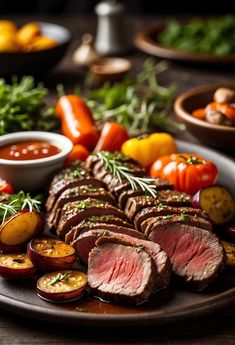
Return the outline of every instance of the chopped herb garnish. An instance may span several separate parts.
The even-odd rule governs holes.
[[[109,235],[109,231],[108,230],[104,230],[104,233],[103,231],[102,236],[108,236]]]
[[[83,189],[88,192],[97,192],[97,188],[92,187],[88,186],[82,186],[82,190]]]
[[[159,209],[161,209],[166,208],[168,205],[161,203],[155,206]]]
[[[69,279],[69,275],[67,272],[63,274],[62,273],[58,273],[53,279],[50,284],[52,286],[53,286],[62,281],[67,281]]]
[[[187,220],[189,217],[189,215],[185,213],[181,213],[180,215],[180,219],[183,220]]]
[[[174,216],[172,215],[166,215],[162,217],[164,220],[170,219]]]
[[[133,171],[126,166],[121,163],[123,162],[118,161],[113,154],[105,151],[100,151],[102,152],[95,153],[95,154],[101,161],[104,166],[105,170],[111,174],[112,176],[116,178],[121,182],[124,180],[126,180],[130,183],[132,190],[136,190],[139,186],[145,193],[148,193],[154,197],[156,197],[157,194],[155,182],[155,179],[152,178],[135,176],[133,173]]]
[[[80,209],[85,209],[90,206],[91,202],[91,198],[87,198],[87,199],[81,201],[77,204],[77,208]]]
[[[90,220],[88,221],[95,222],[97,221],[97,217],[96,216],[92,216],[88,218]]]
[[[144,249],[144,245],[137,245],[136,247],[139,249],[143,250]]]

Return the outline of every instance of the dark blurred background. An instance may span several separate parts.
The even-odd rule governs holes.
[[[217,14],[234,13],[235,9],[235,1],[233,0],[215,1],[195,0],[167,0],[163,1],[157,0],[124,0],[121,2],[125,3],[128,13],[133,14],[193,14]],[[0,15],[9,14],[20,14],[25,13],[36,14],[62,14],[66,13],[79,14],[90,14],[94,12],[94,6],[100,1],[94,0],[34,0],[30,1],[26,0],[0,0]]]

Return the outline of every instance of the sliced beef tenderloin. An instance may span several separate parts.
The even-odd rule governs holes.
[[[125,213],[119,209],[107,203],[94,199],[89,198],[82,201],[76,201],[65,205],[62,211],[62,214],[56,231],[59,236],[64,239],[66,234],[71,228],[79,223],[84,219],[88,217],[94,216],[111,215],[122,219],[127,222],[127,219]]]
[[[148,238],[152,241],[158,243],[167,254],[171,261],[173,270],[175,274],[196,289],[200,290],[204,288],[218,275],[225,265],[226,257],[223,247],[216,236],[212,232],[185,224],[174,223],[172,224],[168,224],[151,231]]]
[[[208,214],[205,212],[199,209],[195,209],[190,207],[174,207],[166,205],[160,204],[155,206],[142,209],[141,211],[137,213],[134,219],[134,223],[135,227],[138,231],[142,231],[141,229],[142,223],[143,223],[148,219],[152,217],[166,216],[171,215],[178,214],[182,215],[181,218],[183,217],[187,217],[187,215],[195,216],[196,217],[201,218],[209,222],[209,219]],[[210,222],[208,226],[212,231],[212,226]]]
[[[89,254],[94,247],[96,242],[100,237],[107,236],[115,236],[115,234],[123,234],[123,230],[117,227],[115,229],[113,226],[112,230],[106,230],[100,227],[100,228],[95,229],[84,232],[78,236],[76,240],[72,242],[72,246],[76,249],[76,252],[80,259],[83,263],[87,264],[88,260]],[[133,229],[129,229],[128,234],[128,236],[132,238],[136,237],[138,239],[143,239],[140,233]]]
[[[122,219],[116,217],[112,215],[103,215],[101,216],[92,216],[84,219],[74,227],[72,227],[70,231],[66,234],[65,239],[67,243],[68,243],[72,242],[76,237],[77,239],[77,229],[79,233],[80,231],[80,227],[86,226],[86,223],[101,224],[106,224],[104,225],[110,224],[127,228],[132,228],[133,230],[133,225],[127,222]]]
[[[120,208],[124,209],[127,202],[129,198],[140,196],[144,197],[147,194],[139,187],[135,190],[131,189],[131,187],[129,183],[128,184],[127,182],[126,187],[122,185],[115,188],[115,190],[114,195],[118,197],[118,204]],[[165,180],[161,179],[155,179],[155,180],[152,184],[156,184],[156,191],[159,191],[173,189],[173,185]]]
[[[50,212],[53,208],[59,196],[66,190],[70,188],[72,188],[84,185],[90,185],[97,188],[105,188],[105,184],[100,180],[91,176],[89,176],[86,172],[86,175],[81,177],[71,175],[70,178],[60,180],[54,185],[52,189],[50,189],[48,198],[46,204],[47,211]]]
[[[155,217],[151,217],[142,222],[141,226],[141,230],[145,235],[147,238],[149,234],[153,229],[157,230],[158,227],[166,226],[172,224],[179,224],[179,226],[182,224],[188,225],[200,228],[207,230],[212,231],[212,224],[208,221],[202,218],[200,218],[196,216],[185,214],[171,214],[173,215],[168,215]]]
[[[173,207],[168,205],[162,204],[160,204],[152,207],[143,208],[140,212],[139,211],[136,215],[134,219],[134,223],[135,227],[138,231],[141,231],[141,226],[143,222],[152,217],[167,216],[171,215],[178,214],[182,215],[181,217],[185,217],[183,215],[190,215],[204,219],[208,221],[209,221],[209,217],[208,217],[207,213],[199,209],[195,209],[190,207]],[[211,227],[211,225],[208,226]]]
[[[155,267],[150,255],[141,249],[136,247],[107,242],[99,245],[92,250],[89,256],[88,271],[88,282],[95,295],[107,300],[115,302],[121,302],[133,304],[138,304],[143,302],[148,299],[152,291],[154,285]]]
[[[90,230],[101,229],[120,233],[132,235],[135,237],[144,239],[146,237],[140,232],[135,230],[135,229],[128,227],[120,226],[112,224],[103,223],[87,222],[87,223],[82,225],[78,225],[74,227],[66,234],[65,238],[65,242],[68,243],[74,243],[80,234],[81,234]],[[71,236],[73,236],[72,238],[71,240]]]
[[[91,185],[81,185],[83,186],[79,186],[72,188],[66,189],[57,199],[55,204],[49,215],[48,220],[48,226],[51,227],[53,226],[56,227],[59,221],[61,214],[62,209],[64,205],[70,202],[74,201],[83,200],[90,197],[91,198],[110,203],[110,204],[115,205],[115,200],[113,196],[106,190],[103,188],[97,188]]]
[[[143,195],[145,196],[139,196],[131,198],[129,198],[126,204],[125,208],[125,212],[130,220],[133,221],[136,214],[145,208],[150,207],[161,204],[166,205],[172,206],[181,207],[191,206],[191,198],[189,195],[172,190],[163,190],[158,192],[156,198],[149,196]]]
[[[107,241],[114,242],[120,244],[128,245],[132,244],[132,245],[142,249],[148,253],[154,261],[157,274],[155,277],[154,290],[158,290],[162,288],[166,288],[169,285],[172,271],[170,261],[167,255],[161,248],[158,244],[151,241],[148,241],[137,238],[132,237],[126,234],[110,233],[109,235],[103,236],[98,238],[96,245],[100,244]]]
[[[52,187],[52,186],[56,184],[59,181],[63,179],[70,178],[70,176],[73,172],[74,171],[78,170],[82,173],[83,170],[85,170],[81,162],[79,161],[75,161],[75,162],[64,169],[58,172],[53,178],[50,185],[51,189]]]

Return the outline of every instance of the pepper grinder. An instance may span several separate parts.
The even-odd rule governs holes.
[[[97,15],[98,19],[97,36],[96,35],[95,46],[96,50],[102,55],[115,55],[122,54],[126,53],[129,49],[129,45],[127,39],[127,34],[125,30],[124,17],[125,8],[121,3],[114,0],[110,0],[108,1],[102,1],[95,7],[95,11]]]

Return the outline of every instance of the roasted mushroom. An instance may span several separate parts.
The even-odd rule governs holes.
[[[235,90],[234,90],[227,88],[219,88],[215,91],[214,96],[214,101],[220,103],[231,103],[235,102]]]

